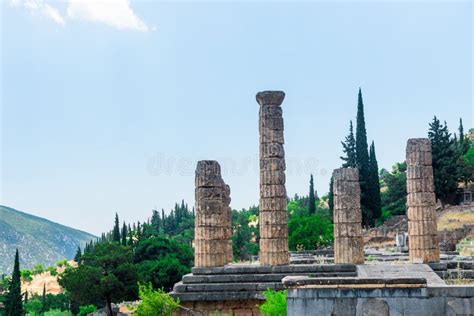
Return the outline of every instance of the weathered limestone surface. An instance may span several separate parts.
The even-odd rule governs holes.
[[[334,261],[336,264],[341,263],[364,264],[364,253],[361,221],[362,221],[360,202],[360,190],[358,170],[355,168],[340,168],[333,171],[334,213]]]
[[[229,186],[225,184],[221,176],[221,171],[220,166],[217,161],[205,160],[197,163],[195,182],[196,187],[195,196],[196,201],[195,238],[194,242],[195,254],[195,267],[212,267],[223,266],[232,260],[231,227],[231,220],[229,214],[230,194],[230,190]]]
[[[419,138],[417,139],[409,139],[407,143],[406,153],[407,169],[407,193],[408,219],[409,251],[410,261],[420,263],[439,262],[440,258],[437,231],[437,222],[435,210],[435,199],[432,163],[431,142],[426,138]]]
[[[282,109],[281,105],[285,96],[284,92],[280,91],[264,91],[257,94],[256,99],[260,106],[259,117],[260,149],[260,213],[259,217],[260,233],[260,252],[259,256],[261,265],[284,265],[289,263],[288,243],[287,210],[287,195],[285,185],[285,162]]]

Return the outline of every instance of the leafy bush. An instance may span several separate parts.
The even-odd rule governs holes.
[[[31,299],[26,303],[25,303],[23,307],[25,312],[27,316],[36,316],[41,314],[43,309],[43,305],[41,301],[38,299]]]
[[[33,276],[34,275],[40,274],[44,272],[44,268],[42,264],[36,264],[33,269],[32,272]]]
[[[79,311],[78,316],[85,316],[96,311],[97,309],[95,305],[84,305],[86,306],[81,306],[79,307]]]
[[[62,311],[58,309],[53,309],[44,313],[44,316],[72,316],[72,313],[69,311]]]
[[[269,289],[264,292],[265,301],[266,302],[259,306],[260,313],[264,316],[286,316],[286,291],[276,291]]]
[[[55,267],[51,266],[50,265],[47,269],[46,267],[46,271],[50,273],[52,277],[53,276],[56,276],[57,274],[57,269]]]
[[[32,281],[33,277],[32,279],[32,274],[31,270],[24,269],[26,270],[21,270],[21,276],[22,280],[28,282]]]
[[[140,316],[153,316],[157,315],[166,316],[171,316],[179,307],[179,300],[175,300],[168,294],[162,289],[158,290],[153,290],[152,286],[150,283],[147,285],[139,284],[139,295],[141,302],[137,307],[135,315]]]

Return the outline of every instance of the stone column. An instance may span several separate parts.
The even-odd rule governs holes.
[[[226,184],[224,186],[225,197],[224,195],[225,202],[224,203],[224,207],[226,210],[225,217],[226,215],[226,236],[227,242],[226,255],[226,259],[227,263],[231,263],[233,260],[232,238],[232,210],[230,206],[231,199],[230,196],[230,186]]]
[[[229,194],[226,194],[227,186],[222,179],[220,166],[217,161],[206,160],[198,162],[196,170],[195,184],[196,188],[195,197],[196,201],[195,236],[194,244],[195,252],[195,267],[212,267],[223,266],[228,263],[228,249],[230,238],[228,212],[230,200],[230,189],[228,189]]]
[[[334,260],[336,264],[364,264],[364,248],[362,234],[362,220],[360,202],[360,196],[359,173],[357,168],[340,168],[333,171],[334,216],[333,214],[334,223]]]
[[[260,106],[259,117],[260,151],[260,200],[259,207],[260,245],[260,251],[259,256],[261,265],[284,265],[289,263],[288,240],[288,232],[287,195],[285,185],[285,170],[283,124],[282,110],[281,105],[285,96],[284,92],[280,91],[266,91],[257,93],[256,98]]]
[[[419,263],[439,262],[440,258],[440,254],[437,233],[437,220],[435,210],[436,200],[434,190],[434,182],[432,164],[432,156],[430,139],[425,138],[420,138],[416,139],[409,139],[407,143],[406,153],[407,171],[407,190],[408,222],[409,250],[410,262]]]

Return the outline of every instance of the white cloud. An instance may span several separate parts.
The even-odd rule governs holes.
[[[120,30],[132,30],[144,32],[156,29],[154,28],[149,28],[135,13],[131,7],[129,0],[69,0],[67,6],[67,15],[63,16],[57,8],[52,5],[52,0],[48,3],[44,0],[10,0],[10,4],[15,7],[21,7],[27,10],[33,14],[41,15],[50,19],[56,23],[63,26],[66,24],[66,20],[73,19],[98,23],[102,23]]]
[[[63,25],[65,25],[65,21],[64,19],[56,8],[53,7],[48,4],[45,4],[42,10],[42,13],[46,16],[50,18],[55,22],[58,24]]]
[[[58,9],[50,5],[43,0],[10,0],[10,4],[15,7],[22,7],[29,11],[33,14],[38,14],[46,17],[51,19],[56,23],[61,25],[65,25],[65,21],[61,14],[59,13]]]
[[[149,31],[150,29],[134,12],[130,6],[130,0],[70,0],[67,10],[68,18],[80,19],[85,20],[102,23],[122,30],[127,29],[145,32]]]

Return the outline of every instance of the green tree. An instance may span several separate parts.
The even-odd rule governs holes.
[[[163,288],[167,290],[171,290],[174,284],[179,281],[184,274],[189,273],[193,260],[193,252],[190,246],[179,242],[165,236],[161,235],[141,240],[138,244],[135,250],[134,263],[135,261],[138,274],[139,282],[150,283],[156,288]]]
[[[42,313],[46,312],[47,310],[47,304],[46,287],[44,283],[42,297],[41,303],[42,301]]]
[[[316,210],[316,205],[315,192],[314,187],[313,176],[311,173],[310,178],[309,194],[308,205],[308,210],[309,214],[315,214]]]
[[[125,222],[123,222],[123,224],[121,234],[121,242],[123,246],[127,246],[128,242],[127,244],[127,238],[128,230],[127,226]]]
[[[330,213],[331,219],[331,220],[333,219],[334,201],[334,197],[333,188],[334,180],[332,175],[330,179],[328,198],[328,205]]]
[[[14,267],[10,284],[8,290],[6,309],[6,316],[16,316],[23,315],[22,297],[21,286],[21,279],[20,270],[19,255],[18,248],[15,254]]]
[[[42,302],[38,299],[34,298],[36,299],[31,299],[24,303],[24,310],[27,315],[30,316],[37,316],[42,315],[43,311],[43,306]],[[20,315],[22,314],[17,314]]]
[[[105,303],[110,314],[112,314],[111,303],[116,301],[129,300],[135,299],[137,295],[137,276],[135,267],[133,263],[133,254],[130,248],[121,245],[115,242],[111,243],[106,242],[96,244],[93,250],[83,255],[82,260],[82,264],[76,268],[70,267],[66,269],[59,279],[59,284],[70,293],[71,299],[81,305],[86,305],[90,304],[99,305]]]
[[[82,252],[80,246],[78,246],[74,259],[74,260],[79,266],[81,263]]]
[[[144,285],[140,283],[139,290],[139,295],[141,302],[138,306],[135,314],[138,316],[151,316],[155,315],[170,316],[179,309],[179,300],[174,300],[171,296],[161,289],[159,290],[154,290],[151,284]]]
[[[344,162],[342,166],[342,167],[346,168],[349,167],[353,168],[357,167],[356,143],[355,136],[354,138],[352,119],[350,122],[349,132],[348,136],[346,136],[345,140],[341,143],[343,147],[343,152],[345,153],[345,157],[340,157]]]
[[[458,163],[459,153],[448,129],[446,122],[442,125],[435,115],[430,125],[428,136],[431,141],[432,151],[432,159],[436,197],[444,204],[448,203],[455,204],[456,200],[456,190],[458,185],[459,175]]]
[[[402,215],[406,214],[406,200],[407,196],[406,177],[406,171],[407,167],[406,162],[401,163],[396,163],[392,168],[391,173],[384,169],[382,169],[380,173],[383,186],[384,187],[381,194],[382,209],[389,212],[394,215]]]
[[[357,166],[359,170],[359,179],[361,191],[361,199],[362,221],[365,226],[370,226],[373,222],[373,215],[371,214],[370,205],[369,180],[369,159],[367,137],[364,113],[364,107],[361,90],[359,88],[357,118],[356,137],[356,152]]]
[[[112,240],[115,242],[121,242],[120,229],[119,222],[119,218],[117,212],[115,215],[115,224],[113,230],[112,236]]]
[[[378,164],[375,152],[375,146],[373,140],[370,147],[369,160],[369,180],[368,178],[369,183],[370,205],[371,213],[374,221],[380,218],[382,214],[381,203],[380,183],[379,176]]]

